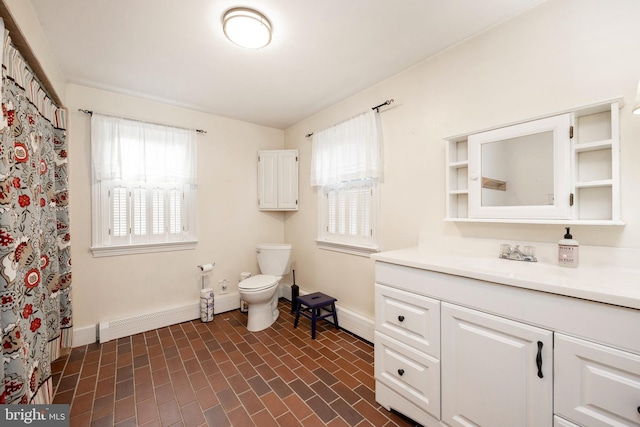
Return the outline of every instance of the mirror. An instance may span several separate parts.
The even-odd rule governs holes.
[[[469,215],[473,218],[519,218],[523,219],[548,218],[568,218],[570,214],[569,187],[570,114],[557,116],[505,127],[469,136]]]
[[[554,196],[554,172],[553,131],[547,131],[483,144],[481,148],[481,169],[482,173],[481,192],[481,206],[532,206],[553,204]]]

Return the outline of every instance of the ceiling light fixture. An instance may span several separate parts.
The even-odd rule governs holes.
[[[241,7],[230,9],[223,14],[223,30],[226,36],[230,41],[239,46],[251,49],[259,49],[268,45],[271,40],[271,22],[262,14],[252,9]]]

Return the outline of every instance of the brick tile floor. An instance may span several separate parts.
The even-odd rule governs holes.
[[[237,310],[216,315],[213,322],[205,323],[195,320],[107,342],[74,348],[69,355],[53,362],[55,402],[71,405],[71,426],[214,426],[218,427],[235,426],[359,426],[415,426],[414,422],[394,412],[389,412],[375,402],[374,384],[373,346],[324,322],[319,322],[316,340],[310,339],[310,322],[303,318],[295,330],[289,303],[281,299],[279,320],[269,329],[255,333],[246,331],[246,315]]]

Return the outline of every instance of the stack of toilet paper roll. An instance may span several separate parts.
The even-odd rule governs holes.
[[[209,288],[201,289],[200,299],[201,322],[209,322],[213,320],[214,316],[214,295],[213,290]]]

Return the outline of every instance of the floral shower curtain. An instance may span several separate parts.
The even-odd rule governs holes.
[[[71,346],[72,328],[71,303],[71,269],[69,233],[65,111],[55,106],[40,85],[24,59],[11,43],[6,31],[4,37],[2,88],[2,122],[0,126],[0,331],[2,338],[0,369],[0,403],[22,403],[43,404],[52,403],[51,363],[59,356],[61,348]]]

